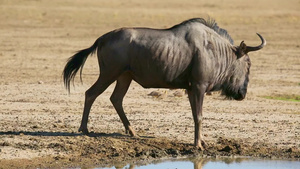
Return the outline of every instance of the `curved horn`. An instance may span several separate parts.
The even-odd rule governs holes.
[[[253,51],[256,51],[261,49],[266,45],[266,41],[258,32],[257,34],[260,38],[262,42],[261,45],[255,47],[247,46],[246,53]]]

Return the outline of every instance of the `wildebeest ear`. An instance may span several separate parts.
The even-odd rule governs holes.
[[[240,44],[239,48],[238,46],[238,50],[237,57],[239,58],[245,55],[246,53],[247,55],[247,47],[245,43],[244,42],[243,40]]]

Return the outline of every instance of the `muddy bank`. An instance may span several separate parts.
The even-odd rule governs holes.
[[[53,149],[53,155],[29,159],[22,159],[0,160],[1,168],[36,168],[69,167],[92,167],[114,165],[122,163],[125,164],[135,161],[148,161],[159,160],[164,158],[185,157],[204,157],[219,158],[222,156],[228,157],[247,156],[258,158],[283,159],[299,159],[300,155],[299,148],[294,147],[290,148],[280,148],[262,143],[248,144],[240,140],[222,138],[218,138],[217,142],[208,142],[206,150],[202,151],[193,147],[191,144],[182,143],[177,141],[170,141],[165,138],[146,138],[142,136],[134,138],[117,133],[109,134],[99,134],[93,133],[89,136],[56,136],[61,138],[48,142],[42,141],[37,141],[32,144],[19,144],[11,145],[6,142],[0,142],[0,144],[5,150],[5,146],[20,147],[26,151],[34,150]],[[35,136],[29,136],[33,141]],[[22,137],[27,137],[25,132]],[[12,137],[19,137],[21,136],[16,136],[12,135]],[[46,136],[37,136],[42,137]]]

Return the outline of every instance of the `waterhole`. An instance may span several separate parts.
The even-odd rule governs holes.
[[[121,165],[121,164],[110,167],[100,168],[95,169],[300,169],[300,161],[271,160],[255,159],[249,159],[235,158],[233,159],[192,159],[170,160],[163,161],[146,164],[141,163]]]

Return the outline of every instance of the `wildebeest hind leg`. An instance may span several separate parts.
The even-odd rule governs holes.
[[[80,132],[81,130],[84,134],[88,134],[89,133],[87,128],[88,118],[90,111],[92,105],[97,97],[105,91],[109,85],[115,81],[117,79],[112,78],[108,78],[108,76],[104,77],[100,75],[100,76],[96,82],[92,85],[92,87],[87,90],[85,94],[85,101],[83,114],[81,123],[80,127],[78,131]]]
[[[134,131],[130,125],[130,123],[126,116],[122,105],[124,96],[125,96],[132,80],[132,78],[130,74],[128,73],[124,73],[117,79],[117,83],[112,95],[111,95],[110,99],[120,118],[125,128],[127,134],[128,133],[128,131],[131,136],[135,136],[135,132]]]

